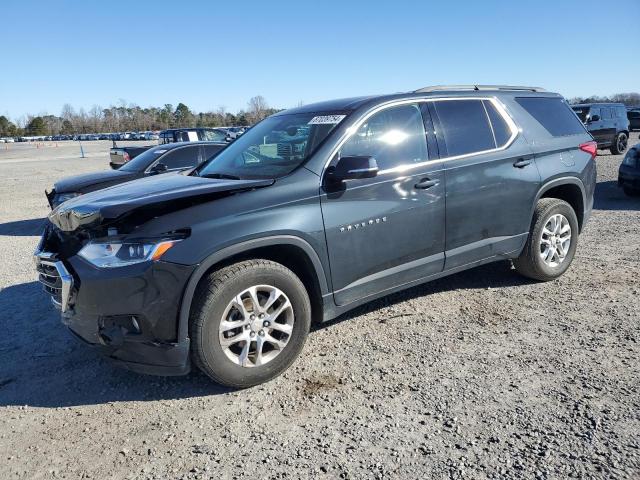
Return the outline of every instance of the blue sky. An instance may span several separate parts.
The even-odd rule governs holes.
[[[263,95],[271,106],[283,108],[325,99],[411,90],[431,84],[486,83],[536,85],[570,96],[640,91],[639,37],[640,27],[640,0],[619,0],[614,4],[597,0],[477,1],[350,1],[346,0],[244,1],[55,1],[3,0],[0,15],[3,49],[0,79],[0,113],[15,119],[23,114],[60,113],[63,103],[86,108],[116,104],[122,99],[143,106],[184,103],[197,112],[224,106],[232,112],[245,107],[250,96]]]

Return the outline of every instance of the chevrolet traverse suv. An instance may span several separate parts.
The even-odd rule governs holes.
[[[266,381],[283,372],[301,352],[312,323],[327,321],[372,299],[453,273],[498,260],[511,259],[519,273],[541,282],[556,279],[569,268],[593,204],[596,144],[561,95],[530,87],[488,86],[427,87],[410,93],[334,100],[290,109],[268,117],[228,146],[214,159],[189,172],[173,173],[141,179],[71,199],[53,210],[35,256],[40,279],[71,332],[116,362],[135,371],[168,375],[185,374],[194,364],[214,380],[233,387],[246,387]]]

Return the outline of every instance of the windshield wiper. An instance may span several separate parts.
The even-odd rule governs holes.
[[[235,175],[220,173],[210,173],[201,175],[200,176],[204,178],[221,179],[237,180],[241,180],[241,177]]]

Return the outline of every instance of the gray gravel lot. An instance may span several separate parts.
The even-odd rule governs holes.
[[[87,158],[79,160],[77,143],[39,148],[21,145],[0,148],[0,326],[0,478],[469,478],[640,478],[640,199],[627,199],[615,185],[620,158],[601,151],[595,211],[581,239],[574,264],[563,278],[548,284],[533,283],[518,276],[506,262],[480,267],[372,303],[312,332],[300,359],[283,376],[267,384],[239,392],[222,389],[197,372],[179,379],[142,376],[115,368],[69,336],[36,281],[31,258],[47,208],[43,191],[60,177],[108,168],[108,142],[87,142]],[[639,142],[635,132],[630,144]]]

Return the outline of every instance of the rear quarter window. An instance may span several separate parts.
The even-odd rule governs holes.
[[[553,136],[556,137],[584,134],[585,130],[579,119],[565,102],[562,98],[538,97],[517,97],[516,101]]]

